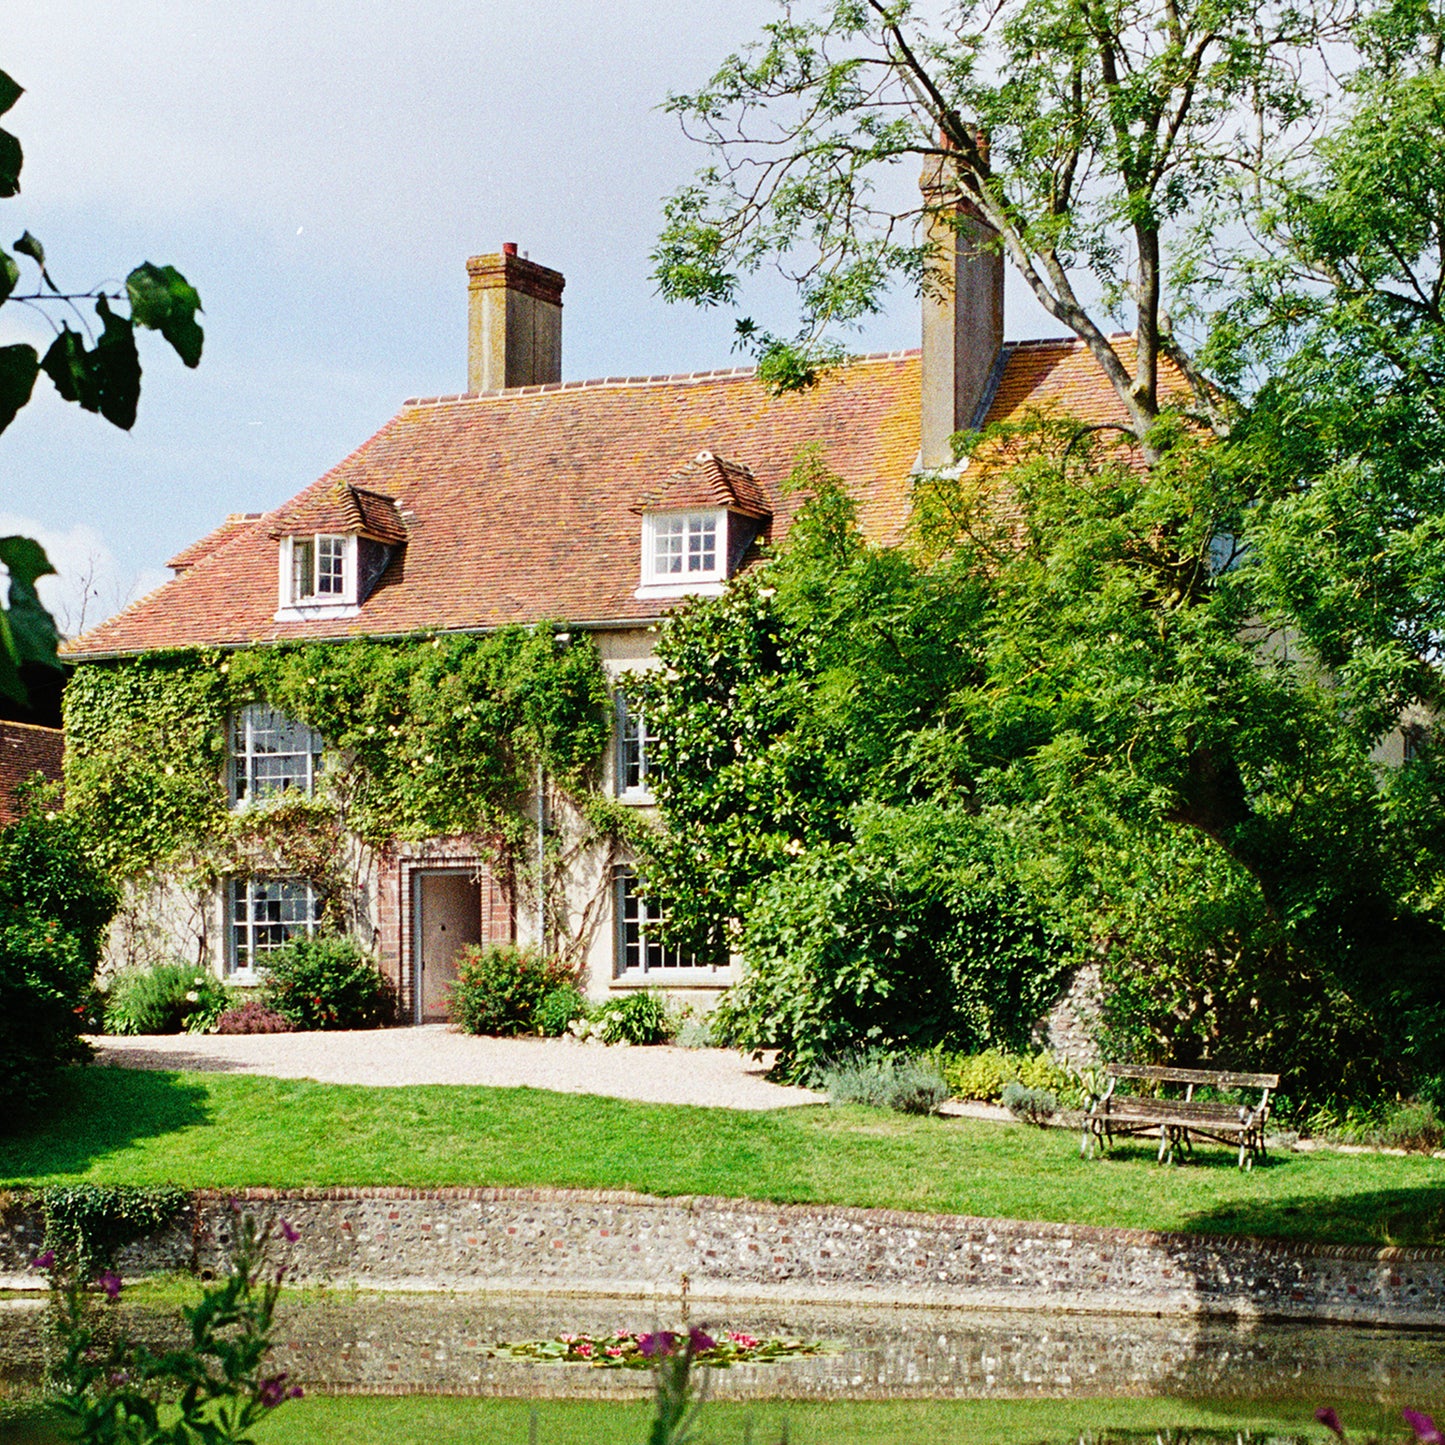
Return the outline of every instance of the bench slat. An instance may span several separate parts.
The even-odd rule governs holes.
[[[1156,1066],[1146,1066],[1110,1063],[1105,1066],[1105,1074],[1110,1077],[1162,1082],[1205,1084],[1226,1088],[1278,1088],[1279,1078],[1278,1074],[1257,1074],[1199,1070]]]

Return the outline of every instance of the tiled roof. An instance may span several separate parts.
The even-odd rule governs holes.
[[[772,515],[768,500],[749,469],[720,458],[708,451],[703,451],[653,488],[646,490],[632,510],[637,512],[699,508],[723,508],[761,520]]]
[[[400,545],[407,540],[407,528],[393,497],[347,484],[339,479],[328,489],[310,488],[296,499],[271,514],[269,535],[273,538],[321,533],[345,535],[359,534],[390,545]]]
[[[233,513],[211,532],[184,548],[167,562],[166,566],[179,573],[210,553],[239,528],[257,520],[261,517],[262,513]]]
[[[861,526],[877,542],[897,540],[906,520],[920,425],[919,355],[916,351],[861,358],[800,395],[772,396],[750,370],[556,384],[475,395],[413,400],[358,450],[277,512],[220,530],[180,555],[190,562],[174,580],[66,646],[71,656],[365,634],[394,635],[423,630],[465,630],[554,618],[578,624],[643,624],[675,603],[634,599],[640,569],[639,501],[702,450],[729,461],[729,484],[741,498],[740,469],[746,468],[756,493],[749,502],[772,513],[771,536],[780,541],[801,499],[782,488],[803,447],[815,442],[858,500]],[[277,622],[277,528],[331,507],[339,489],[393,501],[406,526],[406,542],[354,618]],[[1122,407],[1086,351],[1075,342],[1012,344],[987,418],[993,422],[1032,406],[1070,411],[1093,420],[1123,419]]]

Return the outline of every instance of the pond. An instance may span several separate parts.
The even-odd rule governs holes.
[[[710,1328],[829,1342],[826,1352],[706,1372],[714,1440],[775,1445],[784,1418],[792,1441],[1038,1441],[1061,1438],[1124,1441],[1131,1430],[1182,1427],[1190,1440],[1324,1437],[1312,1410],[1327,1403],[1358,1425],[1354,1438],[1387,1425],[1400,1437],[1398,1408],[1445,1405],[1445,1333],[1263,1322],[858,1306],[722,1304],[694,1298],[690,1321]],[[275,1440],[506,1440],[643,1441],[651,1381],[645,1372],[537,1363],[494,1353],[499,1342],[677,1326],[653,1303],[630,1298],[298,1291],[280,1309],[276,1363],[316,1396],[277,1414]],[[0,1380],[11,1395],[32,1393],[43,1365],[45,1300],[29,1295],[0,1301]],[[173,1336],[178,1296],[173,1288],[122,1306],[128,1330],[158,1344]]]

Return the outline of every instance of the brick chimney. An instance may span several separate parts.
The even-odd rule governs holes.
[[[518,256],[516,243],[505,243],[501,252],[468,258],[468,391],[476,392],[560,382],[561,378],[561,338],[563,275]]]
[[[952,464],[951,434],[974,425],[987,395],[1004,339],[1004,261],[1001,252],[986,245],[995,233],[967,200],[961,199],[948,162],[942,159],[924,172],[921,183],[928,209],[926,220],[928,238],[938,246],[937,268],[922,300],[922,375],[920,460],[924,469]]]

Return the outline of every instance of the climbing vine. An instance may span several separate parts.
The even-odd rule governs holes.
[[[66,692],[67,805],[86,819],[97,857],[119,882],[161,870],[200,884],[237,870],[289,869],[327,886],[344,865],[347,837],[373,850],[390,842],[464,833],[486,835],[503,855],[515,850],[527,833],[519,808],[540,763],[562,788],[584,794],[608,736],[607,689],[596,647],[543,626],[508,628],[489,634],[155,653],[80,667]],[[233,810],[227,787],[227,726],[234,709],[263,700],[322,734],[327,748],[315,797],[287,797],[270,806]]]

